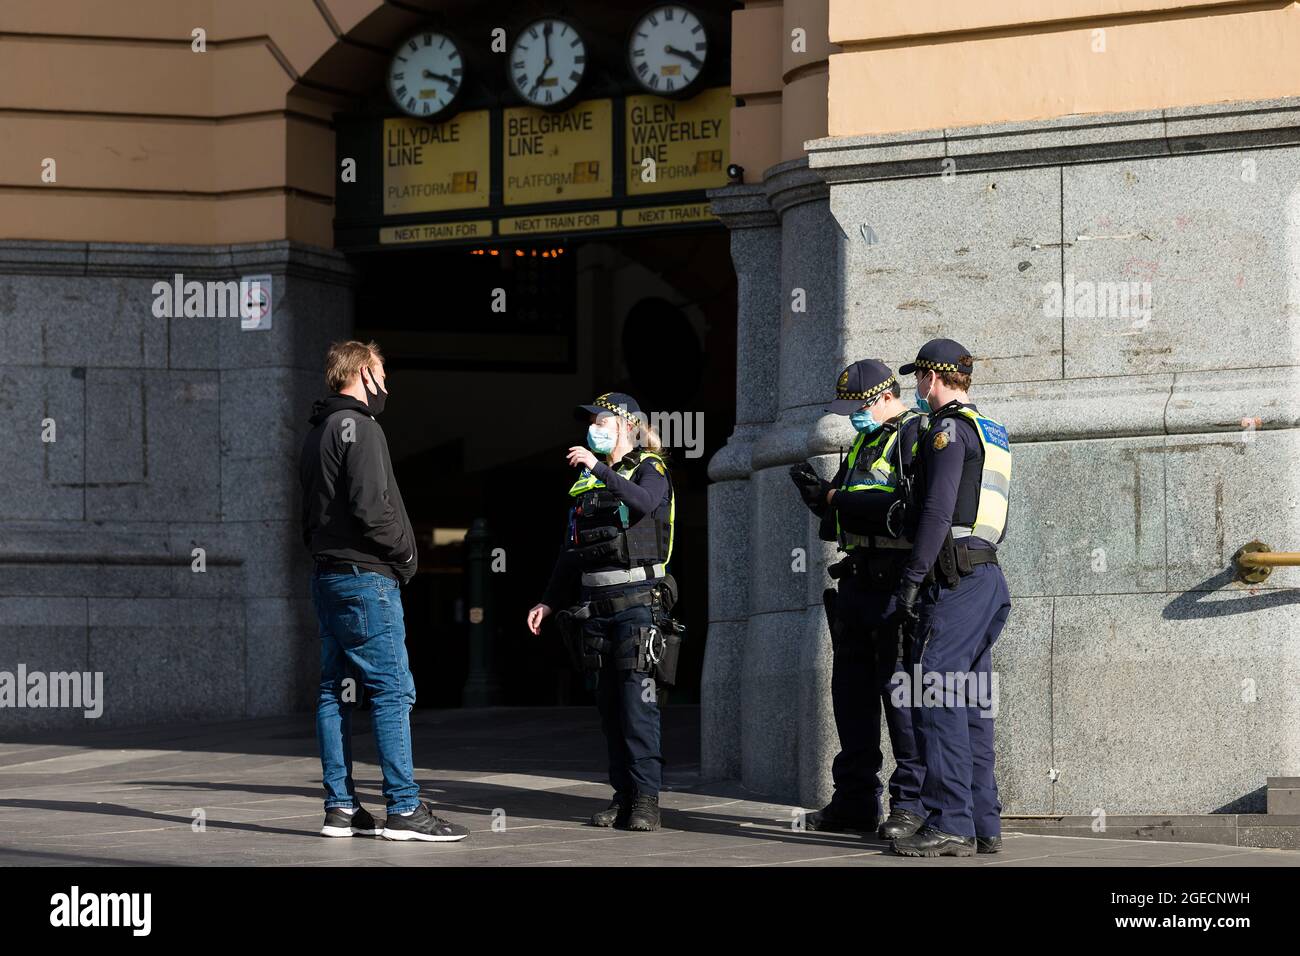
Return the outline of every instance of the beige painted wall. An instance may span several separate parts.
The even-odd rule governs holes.
[[[1041,119],[1075,114],[1158,109],[1236,100],[1267,99],[1300,94],[1300,6],[1287,0],[1210,2],[1167,0],[982,0],[978,3],[949,3],[944,0],[831,0],[830,37],[842,50],[830,58],[829,136],[872,134]]]
[[[375,63],[383,55],[357,36],[414,25],[419,15],[373,0],[79,0],[5,0],[0,6],[0,238],[217,244],[285,239],[332,247],[334,139],[329,117],[355,93],[350,80],[360,62]],[[192,30],[206,30],[206,53],[192,50]],[[55,182],[42,180],[45,159],[54,159]]]

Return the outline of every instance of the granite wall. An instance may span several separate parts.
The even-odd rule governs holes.
[[[306,592],[307,566],[297,530],[296,460],[311,401],[323,391],[321,371],[326,344],[351,330],[350,272],[341,256],[284,242],[226,247],[0,242],[0,445],[6,456],[5,494],[0,495],[0,670],[103,672],[103,715],[89,722],[77,708],[0,709],[0,736],[45,729],[260,716],[304,709],[314,697],[315,625]],[[226,281],[259,274],[273,275],[273,322],[270,331],[242,330],[237,317],[156,317],[154,283],[171,282],[178,272],[188,281]],[[195,547],[205,552],[206,571],[192,570]]]
[[[784,473],[789,464],[808,456],[828,478],[852,437],[846,419],[822,414],[840,368],[859,358],[880,357],[896,368],[931,337],[955,337],[977,356],[973,401],[1009,427],[1015,459],[1010,528],[1000,555],[1013,596],[1013,613],[994,654],[999,677],[998,774],[1006,813],[1203,813],[1222,809],[1263,811],[1264,777],[1300,773],[1300,570],[1278,569],[1263,586],[1246,587],[1231,580],[1232,553],[1256,536],[1277,550],[1300,550],[1300,431],[1300,101],[1288,100],[810,142],[809,158],[768,169],[762,183],[714,191],[714,210],[732,229],[734,262],[740,281],[739,423],[728,445],[711,461],[711,622],[704,676],[703,769],[708,777],[739,777],[747,787],[812,808],[830,798],[830,762],[838,748],[829,701],[830,644],[820,604],[826,559],[835,559]]]

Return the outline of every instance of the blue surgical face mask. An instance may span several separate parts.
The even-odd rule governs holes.
[[[881,427],[880,423],[876,422],[872,416],[870,410],[860,410],[851,413],[849,416],[851,424],[856,431],[862,434],[872,434]]]
[[[923,413],[928,414],[932,412],[932,409],[927,399],[921,395],[918,387],[915,394],[917,408]]]
[[[615,446],[616,438],[614,434],[593,424],[588,428],[587,439],[588,447],[597,454],[609,454]]]

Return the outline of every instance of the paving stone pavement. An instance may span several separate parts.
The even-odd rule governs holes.
[[[422,794],[442,815],[473,830],[469,838],[457,844],[392,843],[375,838],[327,839],[316,835],[323,818],[320,772],[311,714],[219,724],[174,725],[127,731],[94,731],[7,742],[0,729],[0,865],[419,866],[670,866],[1069,867],[1300,866],[1300,851],[1006,833],[1004,853],[965,859],[915,860],[896,857],[873,835],[801,833],[793,828],[797,808],[765,800],[731,783],[698,779],[698,708],[667,707],[664,718],[666,777],[664,830],[647,834],[591,828],[584,821],[610,799],[603,771],[604,747],[593,708],[499,708],[414,712],[414,751]],[[360,714],[354,722],[354,776],[362,802],[378,817],[384,805],[368,715]]]

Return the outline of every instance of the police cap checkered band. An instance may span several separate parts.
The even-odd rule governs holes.
[[[852,392],[840,387],[836,388],[836,398],[842,400],[867,400],[891,387],[896,381],[895,377],[891,374],[888,378],[866,391]]]
[[[973,363],[968,350],[958,342],[950,339],[934,339],[924,344],[918,352],[915,361],[900,366],[899,373],[905,375],[914,373],[918,370],[970,374],[973,370]]]
[[[614,413],[628,422],[639,423],[638,415],[641,411],[639,404],[630,396],[624,393],[610,392],[597,396],[591,404],[579,405],[575,408],[575,418],[584,419],[590,415],[597,415],[605,413]]]
[[[939,371],[960,372],[964,369],[969,370],[972,366],[960,366],[954,363],[937,362],[925,359],[917,358],[913,364],[919,368]]]

